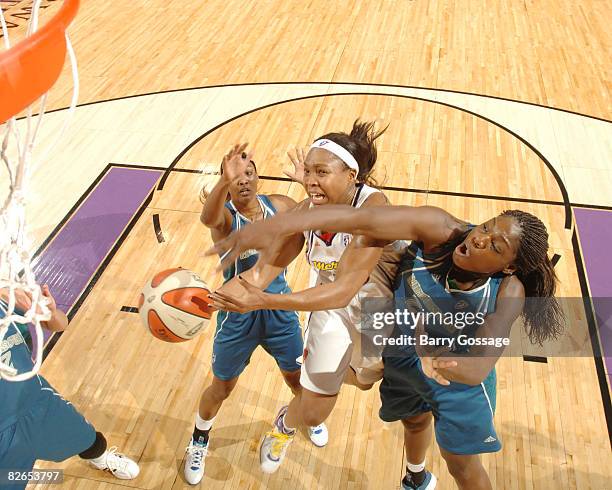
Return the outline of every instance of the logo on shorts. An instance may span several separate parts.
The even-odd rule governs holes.
[[[489,436],[482,442],[486,443],[490,443],[498,441],[497,440],[497,439],[491,436]]]

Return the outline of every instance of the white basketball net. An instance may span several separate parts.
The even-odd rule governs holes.
[[[9,178],[7,187],[8,192],[0,210],[0,300],[0,307],[3,315],[0,319],[0,378],[12,381],[22,381],[35,376],[41,367],[43,352],[43,334],[40,322],[51,320],[51,312],[48,307],[49,302],[43,295],[31,267],[31,258],[30,247],[26,240],[26,216],[25,207],[28,194],[27,188],[32,164],[44,162],[56,143],[61,139],[75,108],[79,89],[76,59],[67,33],[66,36],[67,50],[71,65],[73,82],[73,94],[70,107],[63,125],[54,142],[38,155],[32,156],[34,145],[44,115],[47,93],[29,107],[23,121],[18,122],[16,115],[0,126],[0,136],[2,140],[0,151],[0,158]],[[36,357],[32,370],[25,372],[17,372],[10,362],[10,357],[4,356],[4,352],[9,350],[14,341],[13,336],[5,337],[11,323],[33,324],[35,328]],[[38,29],[38,16],[42,0],[35,0],[26,36],[33,34]],[[4,41],[4,49],[10,49],[11,45],[4,16],[0,8],[0,20]],[[16,304],[17,297],[24,298],[24,295],[31,297],[31,306],[25,309]],[[38,115],[33,115],[33,106],[38,104]]]

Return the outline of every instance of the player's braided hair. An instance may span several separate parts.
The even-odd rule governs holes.
[[[516,274],[524,286],[526,299],[523,315],[525,326],[531,342],[541,344],[546,340],[558,337],[563,330],[564,318],[561,308],[554,296],[557,280],[553,265],[548,256],[548,232],[543,222],[532,214],[518,210],[506,210],[501,215],[514,218],[521,228],[519,246],[514,264],[517,268]]]
[[[357,181],[375,187],[378,185],[372,175],[372,171],[377,159],[377,151],[375,141],[378,138],[385,132],[388,126],[379,132],[375,131],[375,122],[361,122],[358,118],[354,123],[350,134],[342,132],[329,133],[316,139],[328,139],[338,144],[347,150],[356,160],[359,166],[359,171],[357,177]]]

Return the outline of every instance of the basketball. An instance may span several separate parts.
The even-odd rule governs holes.
[[[174,343],[190,340],[207,328],[213,311],[209,297],[210,290],[204,281],[196,274],[180,267],[159,272],[144,287],[139,300],[139,313],[146,328],[155,337],[161,340]]]

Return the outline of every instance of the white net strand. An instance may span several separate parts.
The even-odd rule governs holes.
[[[11,117],[7,122],[0,152],[0,157],[6,168],[9,178],[8,194],[0,210],[0,292],[5,303],[1,305],[4,316],[0,320],[0,345],[4,345],[4,340],[9,327],[12,323],[33,324],[35,328],[36,356],[32,370],[20,374],[0,356],[0,378],[10,381],[22,381],[30,378],[37,374],[42,362],[44,338],[41,323],[51,318],[51,313],[48,307],[48,299],[43,296],[31,266],[32,259],[29,245],[26,241],[26,216],[25,207],[28,194],[27,187],[32,168],[31,163],[45,162],[48,155],[62,137],[72,118],[77,104],[79,89],[78,72],[74,50],[67,33],[65,34],[67,51],[70,62],[73,85],[73,92],[70,105],[60,130],[49,145],[39,155],[32,158],[34,144],[38,135],[45,109],[47,94],[41,95],[38,115],[32,116],[34,103],[28,108],[25,118],[24,136],[19,129],[16,116]],[[26,35],[32,35],[38,28],[38,15],[42,0],[35,0]],[[31,296],[31,306],[25,311],[16,310],[16,292]],[[4,49],[9,49],[11,45],[4,16],[0,8],[0,22],[4,38]],[[9,152],[13,146],[16,150],[14,159]]]

